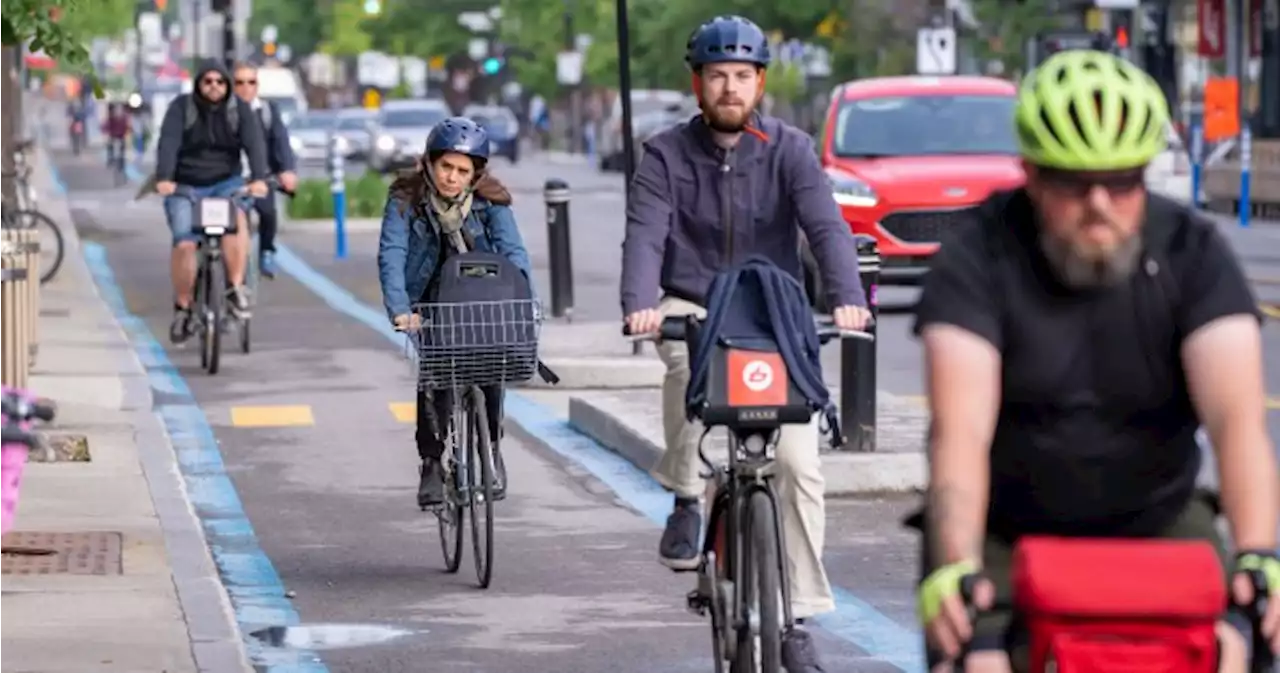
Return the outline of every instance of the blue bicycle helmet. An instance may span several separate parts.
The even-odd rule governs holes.
[[[426,144],[427,155],[450,152],[462,154],[484,161],[488,161],[490,154],[490,143],[486,132],[474,121],[465,117],[450,117],[435,125],[429,135]]]
[[[767,68],[771,60],[767,37],[757,24],[741,16],[727,15],[716,17],[698,27],[691,35],[688,42],[685,60],[691,70],[698,71],[704,64],[722,62],[740,62],[754,64],[762,68]]]

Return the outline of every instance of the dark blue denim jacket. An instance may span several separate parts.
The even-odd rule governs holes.
[[[420,217],[399,199],[389,198],[384,210],[379,243],[378,259],[379,275],[385,309],[389,318],[409,313],[413,304],[419,300],[435,270],[440,251],[440,239],[436,224]],[[464,226],[472,234],[477,250],[501,254],[519,268],[532,283],[531,263],[510,207],[495,204],[476,196]]]

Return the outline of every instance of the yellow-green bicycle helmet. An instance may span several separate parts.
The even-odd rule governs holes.
[[[1020,151],[1027,160],[1036,165],[1066,170],[1097,171],[1132,169],[1145,165],[1165,148],[1169,115],[1166,99],[1158,84],[1138,67],[1114,55],[1093,50],[1072,50],[1056,53],[1026,76],[1019,90],[1015,114],[1015,123]]]

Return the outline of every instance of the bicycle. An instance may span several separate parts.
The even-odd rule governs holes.
[[[713,495],[696,588],[686,596],[688,609],[701,617],[711,616],[715,673],[722,673],[726,661],[732,673],[777,673],[783,670],[781,658],[783,636],[795,626],[791,605],[791,592],[785,565],[785,537],[777,505],[773,451],[782,424],[809,424],[813,411],[805,404],[785,403],[778,406],[759,406],[759,399],[737,399],[732,381],[745,381],[748,371],[763,372],[764,392],[752,391],[760,395],[776,393],[786,400],[790,392],[785,364],[776,351],[739,350],[725,346],[713,357],[708,380],[715,389],[699,416],[705,427],[726,426],[730,439],[727,465],[714,465],[699,446],[699,457],[710,473]],[[635,341],[672,341],[695,342],[703,320],[691,315],[666,317],[656,333],[632,335],[624,327],[624,335]],[[820,343],[842,336],[873,340],[871,333],[837,329],[829,317],[814,317]]]
[[[505,469],[491,433],[484,388],[529,380],[537,373],[553,384],[556,379],[536,358],[542,314],[536,299],[456,303],[431,302],[413,305],[421,326],[409,329],[416,346],[415,372],[420,390],[451,391],[453,409],[449,419],[435,419],[447,433],[441,464],[444,470],[445,495],[443,504],[430,508],[437,518],[446,571],[455,574],[461,566],[464,521],[470,513],[473,552],[479,587],[488,588],[492,582],[494,537],[493,503],[504,498],[507,485]],[[503,486],[499,492],[494,483],[500,480]]]
[[[107,146],[108,158],[108,166],[112,169],[113,182],[114,186],[118,187],[128,183],[128,176],[126,170],[126,140],[122,138],[109,138]]]
[[[49,216],[38,210],[36,192],[29,179],[32,169],[27,160],[27,152],[35,141],[25,140],[18,143],[13,152],[14,172],[4,172],[0,177],[13,181],[17,207],[12,207],[7,203],[1,204],[0,221],[6,227],[36,229],[40,240],[40,284],[46,284],[58,273],[65,256],[65,241],[59,226]]]
[[[20,494],[21,481],[29,451],[40,446],[39,438],[30,432],[34,420],[49,422],[55,417],[56,409],[50,402],[38,399],[25,391],[5,386],[0,397],[0,407],[4,424],[0,431],[0,503],[2,518],[0,522],[0,532],[7,533],[11,527],[15,516]]]
[[[251,296],[256,298],[261,276],[260,265],[261,243],[259,234],[260,214],[256,207],[250,207],[246,214],[246,221],[249,227],[250,248],[248,254],[245,279],[245,285]],[[250,322],[242,322],[240,331],[242,352],[247,354],[251,351],[250,334]],[[279,183],[278,178],[273,176],[265,180],[273,196],[277,191],[292,199],[296,193],[284,189]]]

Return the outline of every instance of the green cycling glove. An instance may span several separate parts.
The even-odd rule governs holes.
[[[920,584],[918,592],[918,609],[922,624],[927,625],[939,616],[944,601],[949,597],[960,595],[961,579],[979,571],[978,565],[971,561],[962,561],[939,567],[929,574]]]
[[[1236,572],[1260,571],[1265,578],[1271,597],[1280,596],[1280,559],[1275,552],[1243,552],[1237,555]]]

